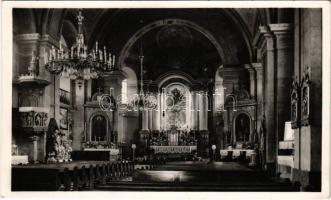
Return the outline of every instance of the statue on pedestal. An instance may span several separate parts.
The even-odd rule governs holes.
[[[49,124],[47,133],[46,150],[46,162],[49,163],[68,162],[73,160],[71,160],[71,156],[72,148],[70,147],[70,143],[69,141],[64,134],[60,131],[54,118],[51,118]]]

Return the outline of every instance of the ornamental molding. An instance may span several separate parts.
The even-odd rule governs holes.
[[[269,24],[270,30],[275,33],[275,34],[285,32],[283,33],[289,32],[293,30],[293,25],[289,23],[279,23],[277,24]]]
[[[14,40],[17,42],[26,42],[39,41],[41,37],[39,33],[32,33],[28,34],[22,34],[16,35],[14,36]]]

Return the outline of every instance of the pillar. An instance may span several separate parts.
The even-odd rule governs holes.
[[[81,148],[82,140],[82,136],[84,136],[86,141],[90,140],[87,137],[85,128],[88,129],[90,128],[85,126],[86,122],[88,122],[89,119],[86,118],[85,113],[84,105],[85,93],[84,94],[85,83],[83,83],[80,87],[79,84],[76,80],[72,91],[75,95],[74,101],[74,105],[77,107],[73,113],[73,117],[74,121],[73,126],[73,141],[72,146],[73,150],[80,150]]]
[[[38,144],[39,136],[32,136],[31,139],[33,143],[33,163],[38,163]]]
[[[254,69],[256,73],[256,91],[257,109],[257,118],[256,116],[257,122],[257,129],[259,130],[261,119],[262,121],[263,109],[263,100],[264,102],[263,95],[263,84],[264,86],[263,79],[263,68],[262,63],[251,63],[251,64]]]
[[[253,99],[256,95],[256,76],[254,68],[250,65],[252,64],[245,64],[244,67],[249,73],[250,90],[250,92],[251,97],[253,97]]]
[[[122,93],[122,81],[126,78],[123,71],[119,70],[114,71],[116,72],[110,72],[112,73],[107,72],[100,75],[104,78],[104,91],[109,94],[112,87],[112,93],[111,95],[114,97],[115,101],[120,98],[116,98],[119,97]],[[123,134],[124,134],[123,124],[124,122],[123,115],[120,115],[118,110],[117,108],[113,114],[113,122],[110,123],[114,125],[114,129],[112,130],[117,131],[117,138],[119,140],[114,142],[123,142],[120,140],[124,138]],[[115,103],[119,104],[122,102],[117,102]]]
[[[263,62],[264,66],[264,95],[264,102],[263,109],[264,107],[263,114],[265,116],[266,128],[266,164],[264,167],[271,173],[275,176],[276,169],[277,139],[275,129],[276,131],[276,115],[275,111],[276,106],[275,102],[276,96],[275,84],[276,80],[275,67],[276,67],[275,62],[276,57],[275,52],[275,45],[276,45],[274,36],[267,26],[261,26],[258,34],[254,39],[254,44],[257,48],[257,53],[258,61]]]
[[[284,131],[285,121],[290,121],[291,117],[290,116],[291,105],[290,98],[290,94],[293,77],[294,65],[293,39],[293,31],[292,24],[283,23],[281,24],[270,24],[270,29],[275,36],[276,44],[276,52],[277,56],[276,63],[276,73],[275,75],[277,79],[275,87],[276,87],[276,115],[276,121],[277,125],[276,128],[276,132],[278,137],[278,141],[282,141],[284,138]]]
[[[191,93],[191,111],[190,109],[191,117],[191,127],[193,130],[197,130],[197,112],[196,93],[197,92],[193,91]]]
[[[200,92],[198,93],[199,101],[199,130],[208,130],[208,96],[206,92]]]

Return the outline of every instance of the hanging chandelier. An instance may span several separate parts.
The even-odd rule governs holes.
[[[135,106],[138,106],[139,111],[142,111],[148,109],[155,109],[157,106],[157,100],[154,95],[150,92],[149,91],[147,87],[147,91],[144,91],[144,81],[143,77],[144,71],[143,66],[144,68],[144,61],[145,55],[144,57],[142,46],[142,41],[140,44],[139,60],[140,62],[140,88],[138,96],[134,103]]]
[[[72,80],[79,80],[79,84],[84,80],[96,79],[100,73],[114,70],[115,66],[115,55],[113,55],[109,52],[107,52],[107,48],[100,49],[97,42],[95,43],[95,47],[89,50],[84,40],[84,36],[82,31],[82,27],[84,18],[82,15],[82,11],[83,10],[79,9],[79,13],[77,17],[78,25],[78,32],[76,37],[76,41],[74,45],[66,51],[62,46],[61,40],[59,43],[59,50],[52,46],[48,54],[45,55],[46,61],[45,68],[52,74],[60,74],[64,77],[69,78]]]

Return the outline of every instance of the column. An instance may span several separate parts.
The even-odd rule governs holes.
[[[84,81],[81,87],[79,87],[77,82],[76,80],[74,86],[76,87],[71,91],[75,93],[74,105],[77,107],[73,113],[73,117],[74,121],[73,126],[73,141],[72,146],[73,150],[79,150],[81,149],[82,137],[84,133],[85,135],[83,136],[88,137],[87,133],[89,129],[89,127],[85,127],[86,122],[88,122],[85,116],[84,101],[84,97],[85,99],[84,92],[85,85]],[[86,138],[87,142],[90,138]]]
[[[161,109],[161,95],[159,92],[156,97],[157,97],[157,106],[155,111],[154,112],[155,119],[154,122],[154,129],[156,130],[160,130],[160,122],[161,118],[160,120],[161,115],[160,117]]]
[[[254,40],[255,47],[257,45],[258,56],[258,60],[261,60],[264,64],[264,75],[265,79],[264,90],[264,111],[266,126],[266,131],[265,135],[266,139],[266,165],[264,166],[268,171],[274,175],[276,171],[276,162],[277,146],[276,125],[275,101],[276,97],[275,83],[276,81],[275,66],[276,68],[275,61],[276,57],[275,52],[275,39],[267,26],[261,26],[259,32]]]
[[[149,114],[147,109],[145,108],[146,109],[142,110],[142,130],[149,130],[149,122],[148,124],[149,120],[149,116],[148,114]]]
[[[102,73],[101,75],[104,79],[105,94],[106,93],[110,94],[111,87],[112,88],[111,95],[115,98],[115,102],[121,94],[122,92],[122,81],[126,78],[123,71],[119,70],[114,71],[116,72],[108,73],[110,72]],[[113,121],[111,123],[112,126],[114,126],[114,131],[117,131],[117,140],[119,140],[114,142],[122,142],[121,140],[125,137],[123,136],[124,132],[123,125],[124,122],[123,115],[120,115],[118,109],[112,112],[113,117]],[[122,102],[116,102],[118,104]]]
[[[153,127],[153,120],[154,122],[153,114],[153,110],[149,108],[148,107],[147,113],[148,111],[148,124],[149,130],[154,130]]]
[[[276,72],[275,76],[277,77],[276,88],[276,111],[276,121],[277,125],[276,128],[276,132],[278,137],[278,141],[284,140],[284,127],[285,121],[290,121],[291,117],[290,116],[291,105],[290,98],[291,87],[294,68],[294,63],[293,40],[293,29],[292,24],[283,23],[281,24],[270,24],[270,29],[275,36],[276,44],[276,51],[277,55],[276,64]]]
[[[208,130],[208,95],[204,92],[200,91],[198,94],[199,102],[199,130]]]
[[[39,136],[33,136],[31,137],[30,137],[33,143],[33,163],[38,163],[38,144]]]
[[[254,98],[256,95],[256,76],[254,68],[250,65],[252,64],[246,64],[245,63],[244,68],[248,70],[249,74],[250,88],[250,95]]]
[[[257,109],[257,124],[258,122],[257,128],[259,128],[263,113],[263,76],[263,67],[261,63],[251,63],[251,64],[254,69],[256,73],[256,91]]]
[[[59,120],[60,116],[59,109],[60,106],[59,97],[60,76],[59,75],[55,77],[55,92],[54,89],[54,79],[53,75],[48,72],[44,66],[47,60],[46,56],[49,55],[49,50],[51,49],[52,45],[56,48],[60,47],[59,46],[59,38],[53,38],[52,36],[45,34],[40,37],[39,50],[40,63],[39,64],[39,73],[41,77],[44,77],[44,79],[49,80],[51,84],[50,84],[45,88],[44,103],[44,107],[50,107],[50,118],[55,118],[58,124],[59,124]],[[54,105],[55,107],[55,115],[54,112]],[[55,96],[55,103],[54,100],[54,94]]]
[[[196,120],[197,116],[196,100],[196,93],[197,92],[193,91],[191,93],[191,106],[190,110],[191,116],[191,128],[194,130],[198,129],[197,128],[197,122],[196,124],[197,118]]]

